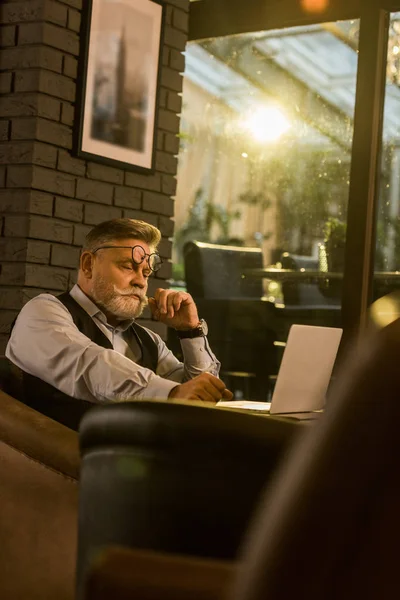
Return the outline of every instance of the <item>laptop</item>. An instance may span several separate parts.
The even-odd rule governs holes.
[[[278,415],[304,419],[316,417],[323,409],[325,405],[326,395],[335,361],[342,335],[342,329],[338,328],[303,325],[295,325],[291,326],[278,374],[271,402],[231,401],[219,401],[216,406],[223,408],[232,408],[256,411],[267,412],[272,415]]]

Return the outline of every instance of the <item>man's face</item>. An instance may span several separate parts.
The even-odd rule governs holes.
[[[98,306],[103,309],[107,316],[112,316],[119,320],[136,318],[140,315],[147,304],[147,298],[148,278],[151,273],[147,258],[139,265],[133,262],[131,248],[105,248],[97,251],[94,255],[90,292],[93,299]],[[147,255],[153,251],[147,243],[136,239],[126,239],[108,243],[107,246],[141,246]]]

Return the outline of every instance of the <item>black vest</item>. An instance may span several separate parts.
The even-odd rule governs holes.
[[[70,397],[44,381],[25,372],[22,372],[23,386],[23,395],[19,399],[32,408],[74,430],[78,430],[80,420],[85,412],[94,406],[91,402]],[[82,307],[75,301],[69,293],[65,292],[57,297],[70,313],[77,328],[94,343],[105,348],[112,349],[112,344]],[[138,364],[155,372],[158,364],[158,350],[157,346],[145,329],[136,323],[132,323],[132,329],[142,352],[142,356]]]

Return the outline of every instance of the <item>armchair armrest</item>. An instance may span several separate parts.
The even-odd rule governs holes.
[[[104,551],[94,563],[89,572],[85,588],[84,600],[109,600],[116,598],[124,600],[223,600],[227,597],[236,569],[235,563],[228,561],[193,558],[138,549],[131,549],[113,546]]]

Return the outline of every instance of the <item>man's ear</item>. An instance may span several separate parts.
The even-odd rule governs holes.
[[[87,251],[83,251],[80,258],[80,269],[83,273],[84,275],[87,279],[91,279],[92,277],[93,268],[94,256],[91,252]]]

